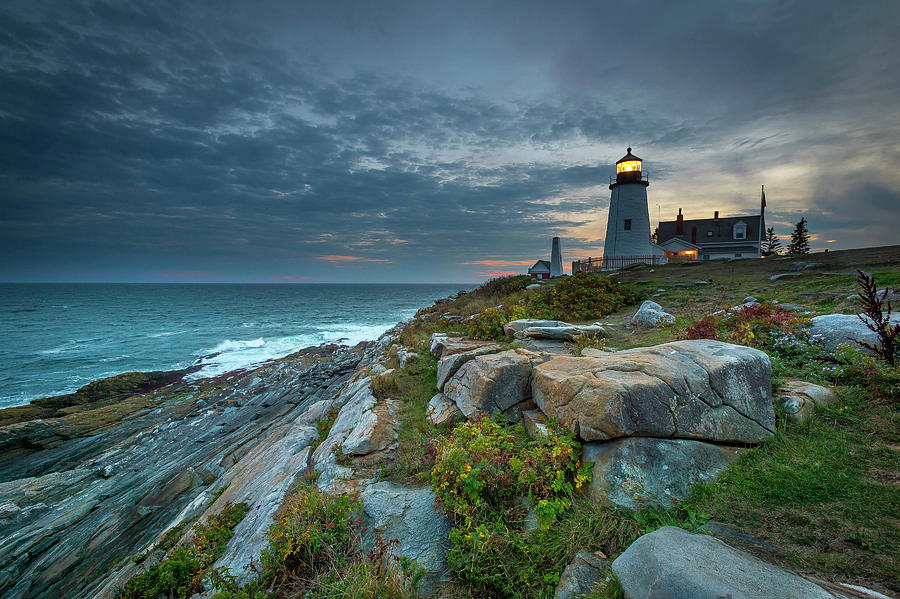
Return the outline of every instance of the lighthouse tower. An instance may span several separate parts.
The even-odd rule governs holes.
[[[642,160],[632,154],[632,148],[628,147],[626,155],[616,162],[616,181],[609,185],[611,194],[604,250],[604,265],[607,258],[636,257],[645,257],[654,254],[650,239],[650,225],[647,194],[648,180],[642,174]]]

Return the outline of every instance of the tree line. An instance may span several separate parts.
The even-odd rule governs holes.
[[[789,255],[804,255],[809,254],[810,249],[809,244],[809,234],[807,226],[807,222],[805,218],[801,218],[795,225],[793,232],[791,234],[791,240],[787,248],[785,253]],[[775,234],[774,227],[770,227],[766,229],[766,236],[763,241],[761,251],[763,256],[769,256],[783,252],[783,247],[779,237]]]

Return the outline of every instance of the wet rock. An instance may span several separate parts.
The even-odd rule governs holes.
[[[626,436],[645,436],[694,439],[731,443],[756,443],[772,436],[776,427],[771,400],[771,368],[767,355],[759,350],[711,340],[692,340],[621,351],[595,357],[555,357],[534,367],[533,380],[533,395],[535,403],[547,416],[555,419],[587,441],[605,440]]]
[[[836,401],[836,395],[832,389],[808,382],[797,380],[788,380],[774,395],[774,400],[790,418],[796,422],[801,422],[807,419],[817,409],[831,404]]]
[[[589,443],[584,446],[584,461],[593,463],[592,470],[593,476],[587,492],[594,500],[635,511],[648,507],[670,509],[678,501],[686,499],[696,484],[713,480],[730,465],[739,454],[738,449],[704,442],[684,439],[662,439],[647,437],[632,437],[599,443]]]
[[[813,583],[776,566],[766,563],[711,536],[691,533],[676,527],[667,526],[638,538],[611,566],[628,598],[635,599],[719,599],[726,597],[733,599],[758,599],[762,597],[777,597],[781,599],[833,599],[832,595]]]

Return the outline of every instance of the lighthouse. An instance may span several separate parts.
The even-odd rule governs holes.
[[[632,148],[629,147],[625,156],[616,162],[616,181],[609,185],[611,192],[607,227],[604,250],[604,266],[609,258],[649,257],[655,253],[650,238],[650,225],[647,194],[648,180],[642,173],[642,160],[632,154]],[[633,260],[640,262],[645,260]]]

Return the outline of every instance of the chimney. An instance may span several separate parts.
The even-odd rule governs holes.
[[[714,219],[717,220],[719,219],[719,211],[715,211],[714,214]]]
[[[560,244],[560,237],[553,237],[552,241],[550,274],[551,278],[562,276],[562,262]]]
[[[679,209],[676,221],[676,235],[681,235],[684,233],[683,218],[682,211],[680,207]]]
[[[697,227],[693,225],[691,235],[691,242],[694,244],[698,243],[697,242]]]

